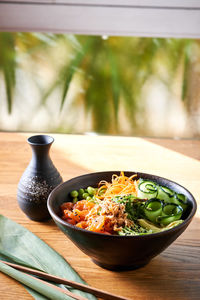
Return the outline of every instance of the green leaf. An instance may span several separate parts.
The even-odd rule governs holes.
[[[16,59],[15,38],[15,34],[10,33],[6,33],[2,32],[4,33],[0,33],[0,71],[1,69],[4,76],[6,91],[7,101],[8,113],[12,113],[12,107],[13,91],[15,87],[15,79],[16,63]]]
[[[65,278],[82,283],[86,283],[82,279],[72,267],[68,264],[64,258],[55,251],[39,238],[31,232],[22,226],[7,218],[0,214],[0,250],[4,257],[0,256],[3,260],[6,254],[8,261],[19,263],[18,259],[19,260],[25,262],[23,263],[32,267],[32,268],[36,268],[53,275],[59,276]],[[97,298],[92,295],[75,289],[70,289],[71,292],[74,292],[87,298],[87,299],[94,300]]]
[[[14,83],[12,79],[12,75],[11,71],[13,70],[9,70],[9,66],[5,66],[3,70],[4,77],[6,88],[7,101],[8,109],[8,113],[10,114],[12,110],[12,103],[13,93]]]
[[[64,76],[64,85],[62,97],[61,102],[60,110],[62,110],[65,100],[68,90],[74,74],[76,73],[81,63],[84,58],[88,48],[90,47],[92,39],[90,37],[86,42],[82,49],[78,51],[74,58],[71,62],[69,66],[66,68]]]
[[[0,263],[0,271],[15,279],[23,284],[24,284],[32,289],[33,289],[37,291],[48,299],[65,300],[65,299],[68,300],[72,297],[69,297],[61,292],[56,290],[52,287],[51,286],[47,286],[45,283],[41,282],[34,278],[9,266],[1,262]]]
[[[43,105],[45,104],[48,98],[56,88],[60,86],[62,83],[63,79],[60,75],[59,78],[54,82],[53,83],[49,88],[42,96],[41,103]]]
[[[32,265],[28,263],[27,263],[23,260],[16,257],[9,253],[4,250],[0,249],[0,258],[5,261],[19,264],[26,267],[32,268]],[[33,268],[38,270],[40,271],[42,271],[44,270],[37,268]]]
[[[31,264],[29,264],[18,258],[10,254],[3,250],[0,250],[0,258],[1,260],[13,263],[17,263],[18,264],[26,267],[33,268]],[[37,300],[46,300],[47,298],[43,296],[34,290],[30,288],[27,286],[25,286],[29,293]],[[39,270],[40,271],[44,271],[38,268],[34,268],[35,269]]]
[[[108,49],[108,57],[110,65],[111,79],[111,86],[113,98],[114,114],[115,118],[116,128],[118,127],[118,119],[119,101],[120,97],[121,83],[119,77],[119,72],[117,62],[117,60],[113,52],[109,47]]]
[[[184,63],[184,67],[183,80],[182,84],[181,99],[184,100],[185,100],[186,94],[187,94],[188,82],[188,72],[189,60],[186,54],[185,56]]]
[[[30,288],[26,286],[27,291],[32,295],[34,299],[39,300],[47,300],[48,298],[44,296],[43,296],[37,292]]]

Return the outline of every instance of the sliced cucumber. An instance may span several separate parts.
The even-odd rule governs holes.
[[[173,191],[172,190],[168,188],[163,186],[159,186],[158,190],[158,194],[157,198],[165,202],[166,203],[173,203],[178,205],[182,207],[183,209],[183,211],[185,211],[187,207],[187,199],[185,195],[183,194],[178,194]]]
[[[176,194],[177,199],[181,202],[186,204],[187,203],[187,199],[185,195],[183,194]]]
[[[146,180],[144,180],[140,182],[138,188],[138,197],[144,199],[142,198],[146,199],[149,199],[156,198],[158,192],[157,185],[155,182]]]
[[[160,225],[165,226],[171,223],[172,222],[179,220],[181,218],[183,211],[182,207],[179,205],[172,203],[168,203],[170,204],[167,204],[163,207],[162,216],[158,216],[156,220]]]
[[[185,195],[181,194],[176,194],[176,198],[178,203],[177,204],[181,206],[183,209],[184,212],[187,208],[188,204],[187,203],[187,199]]]
[[[176,193],[167,187],[163,186],[159,186],[158,191],[158,193],[157,198],[167,203],[170,203],[174,201],[175,194]]]
[[[156,198],[148,200],[145,204],[144,209],[145,217],[146,215],[147,219],[154,223],[159,215],[160,216],[161,216],[163,208],[163,206],[162,202],[158,199],[154,199]]]

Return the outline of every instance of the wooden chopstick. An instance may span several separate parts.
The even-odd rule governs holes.
[[[21,271],[28,273],[53,282],[67,285],[92,294],[100,298],[107,300],[130,300],[130,299],[112,294],[102,290],[92,287],[88,286],[84,284],[73,281],[56,276],[47,273],[23,266],[5,261],[0,260],[1,262]],[[75,296],[81,297],[72,293],[70,294],[74,295],[70,297],[74,297]],[[62,289],[58,287],[57,288],[62,290],[62,292],[66,291]],[[71,292],[67,291],[66,292],[70,293]],[[83,296],[81,300],[85,299],[83,298]],[[77,299],[79,298],[74,298]]]
[[[32,277],[36,280],[43,283],[44,284],[53,288],[73,298],[73,299],[80,300],[87,300],[87,299],[81,296],[76,294],[69,291],[56,286],[47,282],[36,277],[34,277],[29,274],[27,274],[27,276]]]

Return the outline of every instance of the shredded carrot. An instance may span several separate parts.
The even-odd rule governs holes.
[[[113,182],[109,183],[104,180],[100,181],[99,186],[96,197],[100,199],[100,200],[105,198],[106,197],[107,199],[111,199],[114,197],[112,196],[118,195],[123,196],[128,194],[132,194],[136,196],[137,192],[138,181],[133,179],[138,175],[135,174],[130,177],[125,176],[123,171],[122,173],[121,171],[120,176],[117,176],[115,173],[112,177],[112,181]]]

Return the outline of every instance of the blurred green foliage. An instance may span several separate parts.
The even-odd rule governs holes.
[[[15,40],[16,34],[2,33],[0,35],[0,69],[3,73],[6,87],[7,100],[8,110],[10,114],[11,112],[12,106],[13,92],[15,85],[15,79],[16,61]]]
[[[183,73],[182,96],[184,100],[187,90],[187,75],[188,65],[191,58],[190,51],[193,40],[183,39],[142,38],[122,37],[79,36],[35,33],[0,33],[0,70],[3,74],[6,88],[8,113],[12,113],[12,106],[15,83],[16,70],[22,66],[19,60],[19,54],[24,53],[34,60],[37,53],[45,49],[48,60],[49,51],[60,39],[66,46],[66,51],[70,51],[68,57],[56,71],[56,75],[47,89],[43,90],[41,96],[41,105],[45,105],[48,98],[58,87],[62,89],[61,99],[57,100],[61,111],[65,103],[70,86],[73,81],[76,74],[79,74],[82,87],[84,91],[82,98],[83,103],[86,114],[90,113],[92,117],[92,123],[93,131],[101,133],[112,133],[117,134],[119,130],[120,115],[119,114],[121,103],[124,107],[129,122],[134,129],[136,123],[137,113],[141,108],[140,104],[140,100],[142,88],[149,77],[153,75],[156,76],[165,83],[167,87],[170,87],[178,67],[182,64],[184,70]],[[161,70],[160,65],[165,69],[164,74]],[[80,103],[79,98],[73,101]]]

